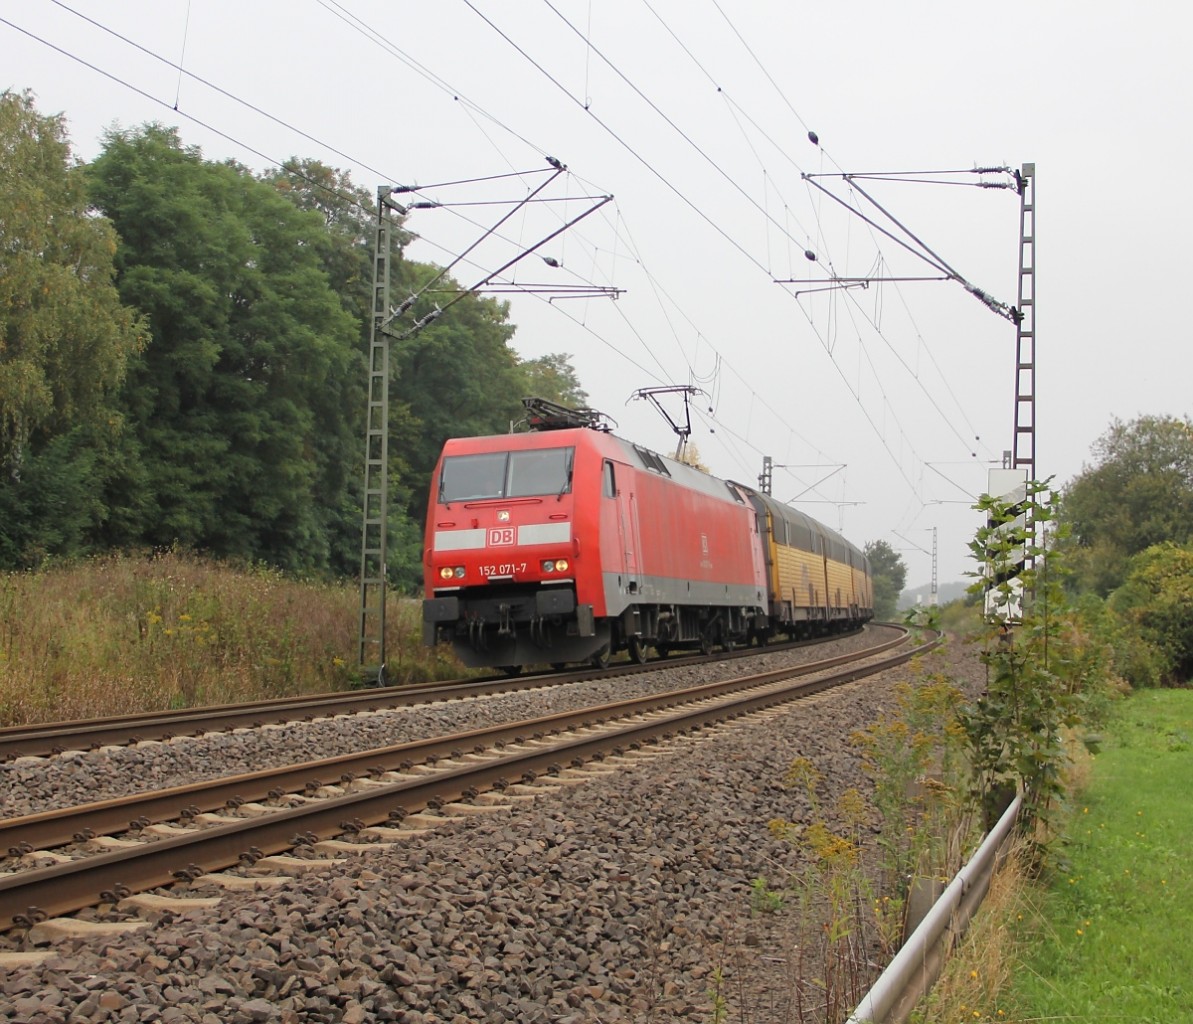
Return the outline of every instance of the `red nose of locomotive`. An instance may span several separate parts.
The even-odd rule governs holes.
[[[517,435],[449,441],[442,460],[427,530],[424,618],[424,638],[428,643],[449,642],[464,664],[509,666],[585,659],[596,642],[591,598],[581,605],[578,598],[577,571],[580,558],[580,535],[575,522],[584,473],[575,471],[577,449],[567,431],[547,439],[540,435]]]
[[[428,553],[427,592],[437,596],[462,589],[504,582],[553,584],[571,582],[576,549],[573,535],[570,494],[555,498],[527,498],[514,501],[499,500],[467,502],[453,509],[440,508],[441,515],[433,520]]]

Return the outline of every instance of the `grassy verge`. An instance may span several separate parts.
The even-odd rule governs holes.
[[[212,704],[350,688],[358,679],[359,589],[355,583],[302,582],[260,566],[240,569],[196,557],[171,552],[149,556],[109,556],[35,572],[0,574],[0,726]],[[440,649],[422,648],[419,602],[391,599],[387,604],[388,675],[395,684],[461,675],[460,666]]]
[[[1023,972],[1018,972],[1013,998],[1026,1017],[1089,1020],[1175,1021],[1193,1019],[1193,949],[1188,930],[1189,907],[1193,907],[1193,866],[1188,853],[1193,827],[1193,690],[1140,691],[1122,705],[1105,750],[1095,762],[1088,787],[1073,810],[1064,854],[1069,862],[1056,874],[1043,900]]]
[[[1188,937],[1188,912],[1193,903],[1193,864],[1186,853],[1193,826],[1193,690],[1139,691],[1120,705],[1108,731],[1104,751],[1086,765],[1087,779],[1077,790],[1055,868],[1042,885],[1026,880],[1016,871],[1003,872],[940,982],[913,1019],[920,1024],[1062,1021],[1193,1021],[1193,946]]]

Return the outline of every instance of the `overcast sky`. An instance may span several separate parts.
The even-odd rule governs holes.
[[[715,474],[755,484],[766,454],[776,463],[774,492],[861,544],[882,538],[904,556],[910,587],[929,582],[935,528],[941,585],[973,569],[966,546],[980,522],[970,507],[1013,442],[1015,328],[953,281],[893,282],[828,290],[788,279],[940,276],[884,233],[900,231],[840,174],[1036,166],[1037,477],[1070,481],[1090,459],[1090,447],[1115,418],[1189,413],[1193,357],[1184,309],[1191,266],[1189,192],[1177,172],[1193,163],[1188,5],[1098,2],[1000,5],[861,1],[848,4],[722,0],[282,0],[0,1],[0,88],[32,89],[42,113],[64,113],[77,156],[92,159],[106,129],[163,121],[210,159],[232,158],[259,171],[297,154],[345,169],[372,195],[380,184],[418,185],[404,200],[446,204],[410,213],[415,258],[446,264],[509,214],[452,272],[470,286],[574,218],[588,215],[502,276],[540,294],[508,294],[520,355],[569,354],[593,405],[616,420],[619,434],[668,454],[677,443],[665,419],[632,392],[661,384],[696,385],[692,441]],[[1013,190],[969,187],[1009,176],[964,173],[935,184],[867,180],[857,183],[960,277],[1008,306],[1017,302],[1020,198]],[[587,286],[618,289],[617,297],[576,295]],[[552,181],[548,156],[568,167]],[[532,205],[511,205],[545,184]],[[495,182],[440,184],[497,175]]]

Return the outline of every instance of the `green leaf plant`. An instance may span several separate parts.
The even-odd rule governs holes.
[[[960,721],[967,739],[973,774],[973,793],[991,826],[1017,791],[1024,797],[1018,826],[1026,837],[1034,866],[1043,866],[1052,817],[1064,794],[1063,769],[1066,757],[1062,732],[1081,720],[1081,692],[1069,669],[1073,662],[1062,636],[1067,607],[1062,587],[1061,555],[1052,542],[1063,535],[1063,527],[1056,527],[1058,500],[1047,484],[1033,481],[1027,484],[1026,499],[1014,505],[986,494],[974,508],[986,514],[986,525],[979,529],[969,547],[980,567],[970,592],[985,593],[987,610],[981,658],[988,672],[985,692],[961,708]]]

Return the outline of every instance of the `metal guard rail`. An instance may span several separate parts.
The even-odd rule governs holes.
[[[906,1019],[937,978],[948,951],[948,944],[942,941],[950,929],[958,935],[962,934],[985,895],[992,878],[998,854],[1016,822],[1022,798],[1017,795],[984,840],[969,862],[961,869],[851,1015],[845,1024],[898,1024]]]

